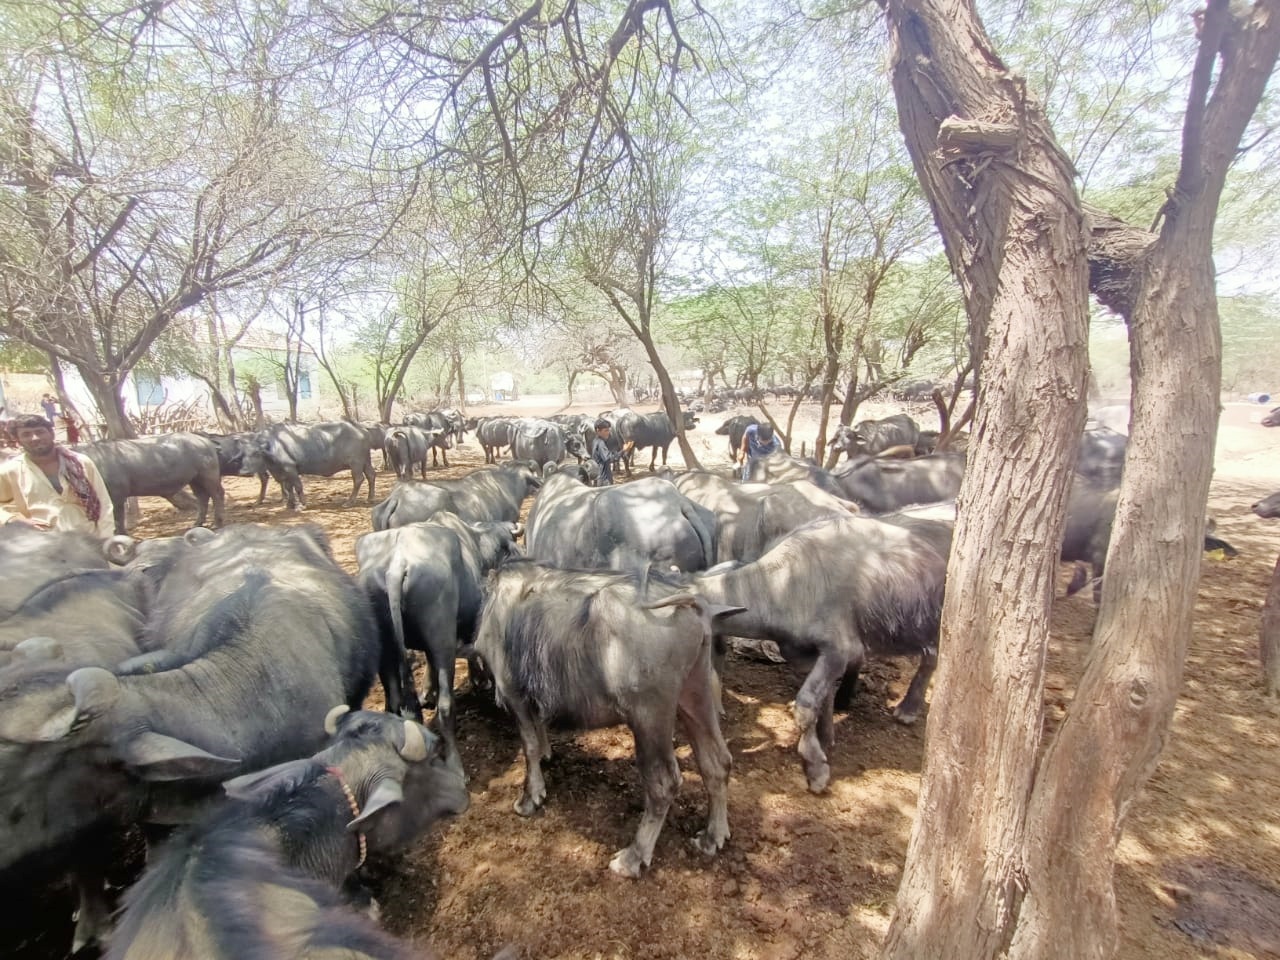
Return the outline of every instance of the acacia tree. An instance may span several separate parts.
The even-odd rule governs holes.
[[[686,466],[701,467],[687,438],[675,388],[655,339],[654,320],[661,282],[688,221],[680,221],[680,211],[692,172],[693,146],[687,129],[671,114],[648,117],[645,130],[632,133],[632,163],[613,192],[594,195],[579,207],[569,228],[575,258],[587,282],[597,288],[639,342],[657,378],[661,390],[663,407],[676,435]]]
[[[1212,258],[1213,225],[1225,178],[1280,51],[1280,4],[1267,0],[1234,12],[1226,0],[1211,0],[1197,24],[1199,42],[1183,129],[1181,166],[1157,233],[1144,236],[1115,221],[1090,230],[1065,157],[1042,111],[994,50],[971,3],[941,5],[934,0],[885,0],[901,126],[967,302],[973,353],[981,366],[981,390],[949,570],[941,641],[945,648],[929,718],[920,800],[895,913],[884,949],[885,957],[1108,957],[1115,944],[1114,849],[1133,796],[1154,767],[1176,700],[1190,627],[1216,424],[1221,359]],[[1133,420],[1093,646],[1067,719],[1039,762],[1047,623],[1067,483],[1083,415],[1087,283],[1129,321],[1133,364]]]
[[[121,397],[121,384],[176,316],[216,293],[264,282],[286,268],[328,231],[353,194],[334,200],[330,179],[307,155],[308,144],[282,84],[255,71],[278,47],[278,24],[264,16],[220,23],[200,42],[161,23],[149,8],[136,8],[114,17],[69,8],[66,19],[35,17],[23,21],[25,56],[6,60],[0,102],[0,330],[76,367],[113,437],[133,434]],[[152,38],[145,56],[137,49],[143,32]],[[78,46],[67,37],[87,37]]]

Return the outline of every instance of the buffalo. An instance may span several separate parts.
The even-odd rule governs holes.
[[[427,460],[428,451],[433,447],[435,437],[431,431],[415,426],[390,427],[384,434],[383,449],[384,462],[391,467],[399,478],[408,480],[412,475],[414,466],[419,465],[422,478],[426,480]]]
[[[636,449],[652,447],[650,471],[655,470],[657,455],[661,451],[664,467],[667,463],[669,446],[676,437],[676,433],[667,415],[660,411],[642,415],[627,411],[618,417],[614,425],[622,443],[632,442],[634,446],[623,459],[629,477],[631,472]],[[699,418],[687,411],[682,413],[683,431],[695,429]]]
[[[197,501],[197,526],[205,524],[209,502],[212,498],[215,526],[221,526],[224,521],[225,496],[221,481],[218,449],[212,441],[195,433],[174,433],[131,440],[104,440],[76,448],[91,459],[101,474],[110,496],[115,513],[116,534],[126,534],[125,503],[129,498],[139,496],[157,496],[172,498],[186,487],[190,488]]]
[[[682,494],[711,511],[715,517],[717,528],[717,557],[722,560],[752,561],[758,558],[778,538],[818,518],[829,516],[845,516],[858,511],[856,505],[824,491],[808,481],[799,480],[788,483],[770,484],[739,483],[709,472],[691,471],[674,478],[675,486]]]
[[[1265,427],[1275,427],[1280,426],[1280,407],[1276,407],[1271,409],[1267,415],[1261,421],[1261,425]]]
[[[396,484],[389,497],[372,510],[373,530],[384,530],[430,519],[438,513],[450,512],[464,520],[473,522],[492,521],[516,522],[523,500],[541,484],[541,474],[528,464],[515,463],[489,466],[476,470],[461,479],[428,481],[402,481]]]
[[[540,763],[551,756],[546,724],[560,719],[590,729],[625,722],[632,731],[645,797],[644,811],[633,843],[614,854],[609,868],[622,876],[636,877],[650,864],[657,838],[682,779],[672,745],[677,715],[688,734],[710,803],[707,824],[694,843],[703,854],[714,855],[729,838],[727,795],[731,757],[719,728],[717,688],[712,663],[712,619],[739,608],[719,608],[692,594],[652,583],[653,595],[642,595],[634,579],[624,575],[553,570],[525,560],[506,564],[492,576],[476,639],[476,650],[493,674],[498,702],[515,714],[527,767],[524,788],[514,807],[521,816],[531,816],[547,798]]]
[[[484,451],[486,463],[492,464],[497,462],[498,456],[502,449],[511,446],[514,421],[509,418],[484,418],[477,421],[475,428],[476,436]]]
[[[517,549],[513,539],[519,534],[518,526],[504,522],[467,523],[448,513],[440,513],[428,521],[362,535],[355,541],[360,583],[372,602],[382,636],[382,679],[387,710],[421,717],[421,709],[407,665],[407,649],[421,650],[427,655],[432,685],[437,693],[436,714],[451,759],[458,759],[453,714],[453,681],[459,642],[470,643],[481,606],[484,575]]]
[[[947,562],[951,525],[922,519],[898,523],[853,516],[816,520],[781,539],[760,558],[749,564],[730,563],[692,576],[689,588],[713,602],[747,608],[717,621],[718,634],[774,641],[787,661],[812,666],[794,702],[800,734],[798,747],[811,791],[825,790],[831,774],[827,754],[835,738],[832,714],[835,692],[847,675],[856,675],[868,656],[920,656],[920,665],[907,693],[893,713],[902,724],[914,722],[922,708],[925,691],[936,663],[939,627]]]
[[[305,506],[305,496],[301,479],[302,475],[332,476],[341,470],[351,470],[353,489],[343,506],[353,505],[363,482],[367,479],[369,503],[374,502],[375,474],[372,466],[370,435],[364,428],[348,421],[334,421],[313,424],[277,424],[256,435],[254,446],[245,456],[242,470],[247,475],[273,469],[284,477],[289,509]]]
[[[652,477],[615,487],[586,488],[576,477],[556,472],[546,479],[529,512],[525,546],[531,559],[556,567],[640,572],[650,565],[693,571],[713,565],[716,559],[716,520],[714,514],[691,500],[665,479]]]
[[[93,666],[75,669],[41,660],[0,670],[0,880],[10,880],[57,861],[71,867],[97,855],[80,841],[159,816],[171,818],[225,775],[286,760],[315,749],[322,739],[319,720],[336,701],[359,706],[377,673],[379,647],[368,603],[352,579],[334,564],[322,531],[306,526],[283,529],[232,527],[178,557],[160,583],[142,643],[150,651],[133,669],[116,672]],[[106,910],[98,898],[89,898],[82,908],[76,942],[83,943],[97,934]]]
[[[513,422],[511,433],[511,454],[516,461],[528,461],[534,463],[540,468],[560,462],[564,457],[566,449],[564,433],[559,425],[546,420],[529,418],[524,418]]]
[[[842,425],[837,429],[831,445],[844,452],[850,460],[862,454],[876,455],[896,447],[907,447],[914,453],[919,442],[920,432],[918,425],[911,417],[904,413],[879,420],[864,420],[852,427]]]
[[[731,457],[735,457],[741,448],[743,437],[747,428],[753,425],[758,425],[759,421],[755,417],[742,415],[737,415],[726,420],[715,430],[715,434],[727,436],[729,444]]]
[[[126,895],[124,909],[106,956],[112,960],[160,960],[193,957],[239,959],[244,957],[305,958],[335,955],[404,960],[415,954],[345,903],[338,889],[364,862],[368,853],[398,850],[435,819],[464,812],[470,802],[462,778],[441,761],[437,738],[416,723],[370,712],[347,713],[344,704],[330,713],[322,726],[336,737],[316,755],[230,780],[224,786],[230,801],[163,845],[138,883]]]
[[[1276,492],[1253,504],[1251,509],[1259,517],[1270,519],[1280,517],[1280,492]]]

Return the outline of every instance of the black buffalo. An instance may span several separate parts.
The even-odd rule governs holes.
[[[132,496],[159,496],[169,498],[189,487],[196,498],[198,508],[196,524],[203,525],[206,519],[209,501],[213,500],[214,526],[221,526],[224,520],[225,495],[222,485],[218,449],[212,441],[195,433],[175,433],[131,440],[106,440],[77,447],[97,466],[109,493],[115,513],[116,534],[126,533],[125,502]]]
[[[638,414],[628,411],[618,417],[615,426],[620,439],[624,444],[630,441],[634,445],[623,459],[627,474],[631,473],[636,450],[647,447],[652,448],[650,471],[655,470],[657,455],[661,451],[664,467],[667,463],[669,446],[675,438],[676,433],[667,415],[661,411],[645,414]],[[682,415],[684,432],[696,428],[698,417],[686,410]]]
[[[290,509],[306,505],[301,475],[331,476],[343,470],[351,470],[353,489],[343,506],[349,506],[354,503],[363,482],[367,479],[369,503],[373,502],[375,494],[375,474],[372,466],[370,435],[363,427],[348,421],[334,421],[312,424],[277,424],[256,435],[254,448],[245,455],[243,470],[247,475],[273,469],[283,475]]]
[[[737,415],[726,420],[714,431],[718,435],[728,436],[731,457],[735,457],[741,448],[743,437],[747,428],[752,425],[758,425],[759,421],[755,417],[742,415]]]

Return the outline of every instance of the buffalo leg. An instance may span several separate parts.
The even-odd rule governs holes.
[[[427,656],[436,691],[436,702],[435,713],[437,725],[446,744],[446,759],[450,765],[462,769],[457,746],[453,702],[454,694],[453,690],[456,659],[456,641],[451,631],[433,631],[432,638],[437,638],[435,643],[427,643]]]
[[[936,666],[937,660],[936,649],[926,648],[922,651],[918,668],[903,699],[893,710],[893,716],[899,723],[910,725],[916,721],[923,706],[924,695]]]
[[[798,751],[803,761],[809,788],[814,793],[823,793],[829,781],[830,769],[827,756],[821,744],[819,725],[825,720],[829,722],[834,692],[848,665],[848,658],[829,650],[819,656],[797,695],[794,710],[799,732]]]
[[[723,738],[718,720],[715,675],[708,662],[703,661],[697,664],[686,679],[681,691],[678,706],[679,715],[692,744],[694,755],[708,795],[709,810],[706,828],[694,840],[695,847],[705,854],[713,855],[722,847],[730,835],[727,810],[727,795],[731,755]]]
[[[514,699],[508,702],[517,721],[526,763],[526,774],[522,795],[515,804],[515,811],[522,816],[531,816],[544,803],[546,796],[545,782],[541,773],[542,737],[539,731],[540,724],[535,718],[529,704],[519,699]]]
[[[260,484],[260,492],[255,505],[262,505],[265,500],[265,496],[269,482],[268,474],[264,471],[257,474]]]
[[[352,491],[348,498],[343,502],[342,507],[348,507],[353,506],[355,502],[365,478],[362,468],[357,465],[351,467],[351,474],[353,486]]]
[[[852,698],[856,690],[860,670],[852,665],[846,672],[840,683],[834,698],[834,710],[847,711],[851,704]]]
[[[371,459],[367,459],[364,463],[362,468],[368,485],[368,503],[373,505],[375,497],[375,486],[376,474],[372,465]]]
[[[100,942],[110,930],[111,908],[107,898],[104,866],[96,865],[78,867],[73,876],[77,888],[79,903],[71,953],[77,953],[89,944]]]
[[[614,873],[631,878],[639,877],[643,868],[649,866],[658,837],[681,780],[680,770],[672,746],[674,717],[653,720],[633,728],[637,759],[645,794],[645,805],[635,837],[631,845],[617,852],[608,865]]]

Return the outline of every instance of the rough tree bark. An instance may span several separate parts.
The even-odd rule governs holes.
[[[967,303],[971,355],[981,370],[981,389],[949,566],[940,645],[943,652],[929,716],[920,797],[893,921],[882,953],[887,958],[1000,957],[1014,932],[1025,887],[1024,818],[1040,739],[1045,647],[1069,479],[1084,422],[1087,363],[1087,230],[1068,159],[1058,147],[1043,112],[995,54],[971,1],[885,0],[893,50],[893,80],[903,134]]]
[[[1228,0],[1211,0],[1199,24],[1200,47],[1192,76],[1183,131],[1181,165],[1176,184],[1162,211],[1159,237],[1139,263],[1130,329],[1132,360],[1132,422],[1094,641],[1071,708],[1046,756],[1031,800],[1028,891],[1022,919],[1008,955],[1017,960],[1062,957],[1103,960],[1114,953],[1117,940],[1113,877],[1116,845],[1134,795],[1154,770],[1169,728],[1179,693],[1196,597],[1221,389],[1221,342],[1212,254],[1214,224],[1225,180],[1280,53],[1280,0],[1264,0],[1234,13]]]
[[[1269,698],[1280,698],[1280,559],[1278,557],[1269,590],[1262,610],[1259,652],[1263,675],[1264,693]]]
[[[976,671],[970,666],[975,634],[953,615],[970,604],[971,583],[961,578],[971,527],[993,522],[960,514],[944,612],[945,653],[929,725],[921,800],[886,957],[1107,958],[1115,950],[1114,856],[1130,803],[1156,763],[1176,703],[1195,598],[1220,388],[1221,357],[1212,256],[1213,227],[1225,177],[1280,51],[1280,0],[1267,0],[1233,14],[1227,0],[1212,0],[1198,25],[1201,40],[1184,128],[1182,166],[1157,237],[1104,216],[1090,217],[1089,276],[1101,300],[1129,319],[1133,372],[1133,419],[1094,644],[1068,715],[1037,770],[1034,739],[1007,729],[1009,667],[1022,675],[1020,719],[1027,731],[1040,731],[1042,650],[1028,650],[1036,660],[1009,660],[999,647]],[[894,73],[909,144],[917,122],[954,113],[1007,120],[1010,115],[972,98],[974,76],[988,75],[997,89],[1002,72],[971,7],[947,6],[945,19],[929,0],[886,0],[898,50]],[[1005,255],[1000,291],[1021,286],[1025,273],[1009,273],[1019,237],[1000,233],[998,220],[965,232],[936,182],[947,166],[917,131],[912,150],[955,264],[954,248]],[[974,345],[991,344],[982,361],[982,387],[964,496],[975,490],[975,452],[988,451],[991,395],[1005,378],[994,362],[1011,344],[997,333],[995,309],[990,326]],[[937,140],[944,147],[982,143],[981,125],[942,123]],[[1023,207],[1053,237],[1066,211],[1040,205]],[[1056,280],[1082,269],[1084,256],[1063,245]],[[980,188],[1000,162],[999,150],[969,181]],[[1014,565],[990,564],[998,585],[1024,561],[1013,554]],[[987,729],[966,728],[966,696]],[[976,196],[970,209],[985,212],[989,206]],[[987,663],[1000,666],[994,682]]]

